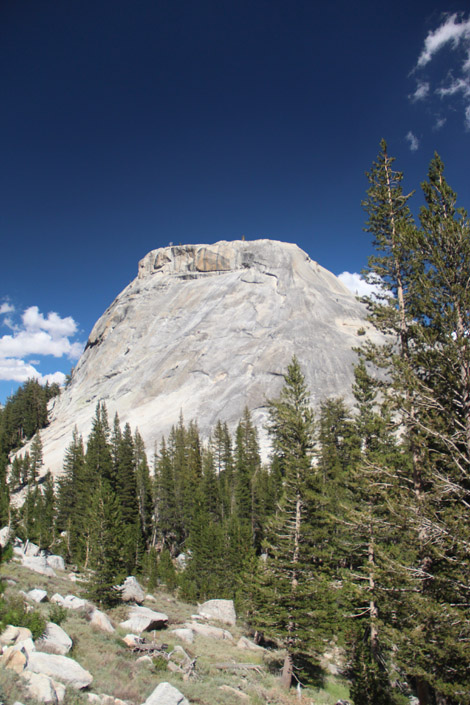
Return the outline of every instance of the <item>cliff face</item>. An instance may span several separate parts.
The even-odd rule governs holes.
[[[372,335],[364,321],[365,309],[336,277],[313,261],[295,245],[267,240],[160,248],[151,252],[139,262],[138,276],[115,300],[95,325],[69,387],[54,404],[50,426],[42,432],[45,465],[55,473],[59,470],[75,424],[86,440],[97,402],[105,401],[111,421],[117,410],[122,423],[129,422],[133,428],[138,427],[150,455],[156,440],[167,434],[182,412],[186,421],[196,419],[203,436],[208,434],[219,418],[233,427],[238,421],[246,404],[252,412],[255,423],[261,427],[266,421],[265,399],[277,396],[283,384],[282,375],[294,354],[298,357],[310,388],[313,404],[328,396],[340,395],[350,400],[353,364],[356,357],[351,348],[364,340],[356,335],[362,326]]]

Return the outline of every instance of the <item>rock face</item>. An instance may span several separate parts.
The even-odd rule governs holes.
[[[297,245],[267,240],[256,240],[161,248],[150,253],[139,262],[138,275],[119,295],[94,326],[68,388],[53,403],[50,426],[41,433],[44,450],[44,466],[54,473],[59,471],[75,425],[86,440],[89,433],[97,402],[105,401],[111,420],[117,410],[121,421],[139,429],[149,451],[177,423],[181,411],[187,422],[195,418],[203,436],[207,435],[219,419],[234,429],[247,405],[252,412],[254,421],[260,429],[266,421],[266,399],[278,396],[283,383],[282,374],[295,353],[306,376],[314,405],[327,396],[351,397],[352,366],[357,357],[351,348],[374,334],[364,320],[366,310],[336,277],[311,259]],[[366,328],[365,337],[357,338],[359,328]]]

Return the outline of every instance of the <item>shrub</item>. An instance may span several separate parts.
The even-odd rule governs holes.
[[[64,607],[58,604],[54,603],[50,606],[49,615],[49,621],[50,621],[60,626],[61,623],[64,622],[68,615],[68,610]]]
[[[2,630],[9,624],[20,627],[27,627],[32,633],[33,639],[39,638],[43,633],[46,627],[46,620],[39,611],[35,610],[28,611],[25,603],[19,596],[13,598],[5,599],[0,606],[0,627]]]

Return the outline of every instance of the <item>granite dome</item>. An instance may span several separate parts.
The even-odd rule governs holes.
[[[155,443],[170,431],[182,412],[186,421],[196,420],[203,437],[207,436],[219,418],[233,429],[247,404],[260,430],[266,421],[266,399],[278,395],[283,383],[282,375],[294,354],[298,357],[310,388],[313,405],[328,396],[342,396],[350,400],[355,354],[351,348],[364,339],[357,336],[358,328],[366,328],[366,336],[378,335],[365,323],[365,308],[335,276],[315,262],[296,245],[263,239],[255,241],[223,241],[210,245],[187,245],[154,249],[140,261],[137,276],[118,296],[95,324],[68,388],[53,403],[50,426],[41,432],[45,465],[55,474],[60,471],[64,452],[71,439],[75,424],[86,440],[98,400],[106,403],[110,419],[118,412],[121,422],[138,428],[151,455]]]

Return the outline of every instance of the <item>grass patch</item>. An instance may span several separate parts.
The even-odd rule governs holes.
[[[170,652],[179,643],[191,659],[196,658],[196,678],[184,682],[182,674],[170,672],[161,658],[155,663],[137,663],[138,655],[124,644],[122,637],[126,632],[118,627],[115,633],[109,634],[91,626],[87,619],[87,610],[64,610],[48,602],[32,606],[48,621],[65,622],[64,628],[75,644],[69,655],[92,674],[94,679],[89,691],[113,696],[137,705],[145,701],[161,681],[168,681],[181,691],[193,705],[298,705],[334,705],[338,699],[348,699],[347,683],[339,677],[326,676],[323,689],[308,688],[302,691],[300,700],[295,688],[288,692],[282,690],[279,681],[279,669],[282,664],[282,653],[273,651],[257,652],[237,648],[236,643],[244,632],[241,620],[235,627],[225,627],[233,636],[233,641],[212,639],[196,634],[193,643],[189,645],[175,637],[170,630],[189,621],[192,614],[197,613],[197,607],[181,601],[164,589],[158,588],[154,593],[154,600],[146,600],[145,605],[151,609],[166,613],[169,618],[169,628],[143,635],[149,641],[168,644]],[[83,583],[69,581],[67,573],[51,578],[37,574],[12,561],[4,566],[2,572],[5,577],[11,577],[17,583],[7,589],[6,596],[39,587],[47,591],[49,598],[55,593],[83,596]],[[35,705],[17,675],[0,667],[0,701],[10,704],[17,700],[27,705]],[[122,604],[106,612],[115,626],[127,619],[131,605]],[[64,705],[87,705],[86,694],[67,689]],[[247,663],[260,666],[260,670],[220,670],[215,665],[220,663]],[[220,686],[228,686],[234,690],[223,690]],[[245,700],[237,691],[248,696]]]

